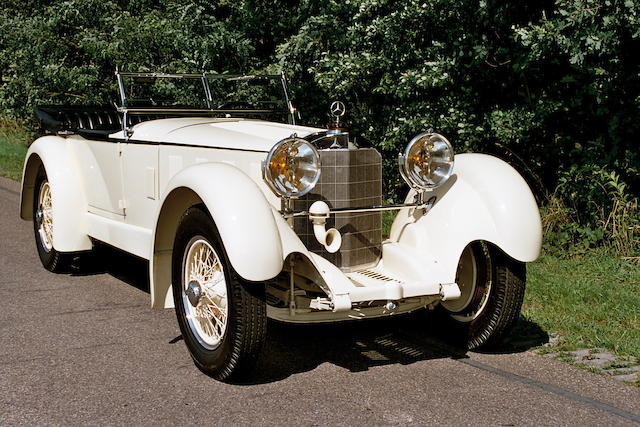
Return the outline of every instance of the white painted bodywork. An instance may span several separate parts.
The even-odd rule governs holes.
[[[20,209],[21,219],[32,220],[33,210],[34,185],[38,168],[42,165],[47,172],[53,200],[52,213],[54,226],[53,231],[53,247],[57,250],[63,252],[71,252],[91,249],[92,245],[87,233],[88,223],[86,213],[88,208],[86,194],[86,182],[82,179],[81,170],[76,153],[78,148],[76,141],[55,136],[44,136],[31,145],[27,153],[23,174]]]
[[[333,312],[309,312],[308,308],[282,309],[269,308],[270,317],[290,321],[326,321],[390,314],[381,308],[355,309],[352,304],[374,300],[402,300],[401,311],[410,311],[440,299],[455,281],[456,266],[464,247],[477,239],[493,243],[514,258],[524,262],[533,260],[538,256],[541,242],[541,227],[537,207],[528,186],[514,169],[494,157],[476,154],[457,155],[454,175],[444,186],[433,191],[437,201],[427,213],[406,208],[400,212],[392,227],[390,239],[383,244],[382,259],[378,265],[359,272],[345,273],[319,255],[309,252],[279,212],[281,202],[262,180],[261,164],[274,143],[295,133],[301,138],[320,129],[242,119],[181,118],[150,121],[136,125],[129,139],[119,132],[106,141],[91,141],[79,136],[46,136],[35,141],[29,149],[23,179],[21,218],[30,220],[35,174],[41,160],[51,183],[54,215],[53,246],[58,251],[71,252],[91,249],[91,239],[102,241],[150,261],[152,307],[173,307],[170,289],[172,245],[179,218],[191,206],[202,203],[211,215],[223,241],[224,249],[235,272],[245,280],[259,282],[275,278],[285,267],[285,261],[294,254],[304,257],[317,275],[317,283],[332,304]],[[376,274],[393,279],[384,281],[372,279]]]
[[[532,262],[539,256],[542,238],[541,220],[535,200],[527,184],[517,171],[503,161],[489,155],[470,153],[455,156],[455,172],[446,184],[428,194],[437,197],[436,202],[426,215],[418,215],[413,208],[400,211],[392,226],[389,240],[397,243],[397,253],[386,257],[387,264],[399,269],[411,256],[422,269],[429,269],[431,277],[442,284],[454,281],[456,268],[464,247],[473,241],[482,240],[495,244],[510,256],[522,262]],[[413,193],[409,193],[407,200],[413,200]]]

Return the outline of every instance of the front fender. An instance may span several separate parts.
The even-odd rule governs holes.
[[[204,203],[217,227],[227,255],[231,264],[238,275],[249,281],[263,281],[275,277],[282,269],[283,263],[282,246],[277,226],[274,219],[271,206],[258,186],[241,170],[231,165],[222,163],[209,163],[190,166],[174,176],[168,184],[163,197],[162,209],[168,209],[165,205],[173,192],[179,189],[190,189]],[[153,236],[157,236],[158,222]]]
[[[70,252],[88,250],[92,249],[92,243],[87,234],[88,227],[86,220],[87,205],[83,183],[72,141],[58,136],[44,136],[32,143],[26,155],[23,173],[20,207],[20,217],[25,220],[33,220],[33,199],[35,195],[35,182],[39,167],[43,166],[50,184],[53,200],[53,247],[59,252]]]
[[[440,276],[437,280],[442,283],[453,282],[459,258],[465,246],[474,241],[483,240],[495,244],[511,257],[523,262],[533,261],[539,256],[542,238],[541,221],[537,205],[529,187],[517,171],[500,159],[488,155],[472,153],[457,155],[455,159],[455,172],[446,184],[426,196],[437,196],[436,204],[423,216],[410,209],[401,210],[391,228],[390,239],[420,257],[422,263]],[[413,191],[406,200],[413,200]]]

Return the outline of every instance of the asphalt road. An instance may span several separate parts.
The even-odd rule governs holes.
[[[182,341],[173,310],[153,311],[149,306],[147,263],[113,250],[102,249],[104,264],[91,274],[52,274],[42,268],[34,247],[32,225],[17,218],[19,184],[0,178],[0,425],[35,424],[161,424],[358,425],[428,424],[465,425],[640,425],[640,389],[529,352],[508,350],[500,354],[461,353],[443,342],[421,314],[388,320],[325,326],[292,326],[269,323],[269,341],[262,362],[253,378],[242,384],[224,384],[207,377],[195,368]]]

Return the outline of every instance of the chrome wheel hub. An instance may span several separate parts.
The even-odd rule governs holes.
[[[191,281],[187,286],[185,292],[190,303],[193,307],[197,307],[202,296],[202,291],[199,283],[195,281]]]
[[[37,226],[39,227],[42,225],[43,221],[43,219],[42,206],[39,206],[37,211],[36,214],[36,218],[35,218]]]

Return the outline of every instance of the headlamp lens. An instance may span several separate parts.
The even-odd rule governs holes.
[[[454,154],[452,146],[446,138],[441,135],[434,133],[425,133],[415,136],[407,146],[403,154],[399,156],[400,173],[410,186],[425,189],[434,188],[440,186],[449,178],[453,171],[454,161]]]
[[[281,196],[292,198],[300,197],[308,193],[316,184],[320,176],[320,160],[318,152],[311,143],[299,138],[292,137],[280,141],[271,149],[263,166],[263,174],[265,180],[275,193]]]

